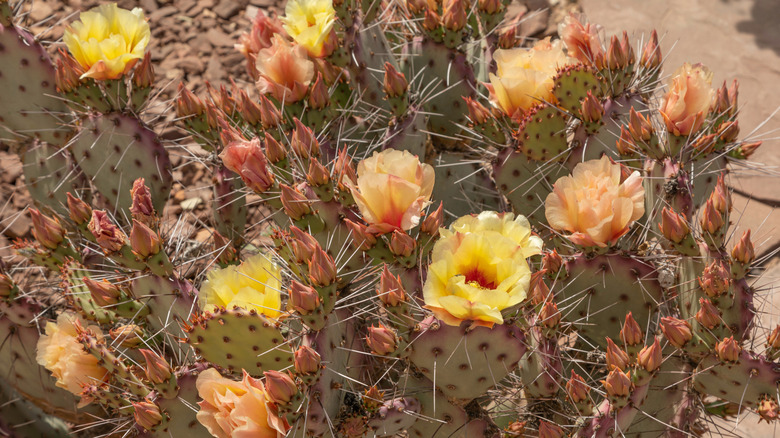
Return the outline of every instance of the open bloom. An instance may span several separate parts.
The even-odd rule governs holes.
[[[271,94],[275,99],[289,103],[300,101],[305,96],[309,86],[314,77],[314,64],[308,57],[304,48],[298,45],[293,45],[280,35],[275,33],[271,47],[262,49],[257,53],[255,65],[258,75],[257,87],[262,94]]]
[[[568,15],[558,27],[558,31],[561,38],[565,44],[569,55],[583,63],[600,69],[604,66],[605,53],[599,35],[601,27],[597,25],[588,23],[583,23],[574,15]]]
[[[429,204],[434,184],[434,170],[430,165],[420,162],[417,157],[406,151],[389,149],[381,152],[376,152],[370,157],[360,162],[357,171],[357,185],[352,187],[352,193],[356,203],[364,219],[371,225],[370,230],[384,233],[399,229],[409,230],[419,223],[423,209]]]
[[[472,320],[481,325],[489,326],[503,322],[501,311],[522,302],[527,296],[531,274],[526,258],[541,252],[542,240],[532,234],[526,217],[520,216],[516,217],[511,213],[484,212],[479,215],[460,218],[447,229],[440,230],[441,237],[434,246],[427,278],[423,288],[425,306],[446,324],[457,326],[464,320]]]
[[[272,413],[268,408],[263,383],[245,373],[241,382],[234,381],[221,376],[217,370],[210,368],[200,373],[196,382],[196,386],[199,396],[204,400],[199,403],[200,409],[196,416],[199,422],[214,436],[218,438],[282,438],[289,427],[286,422]]]
[[[257,14],[253,22],[252,27],[249,33],[243,33],[239,38],[239,42],[233,46],[248,58],[251,55],[255,55],[262,49],[268,48],[272,46],[272,39],[275,34],[284,34],[285,32],[280,21],[277,17],[269,17],[261,9]]]
[[[205,310],[218,306],[230,308],[236,306],[255,310],[270,317],[276,317],[280,314],[281,300],[280,294],[281,280],[280,268],[264,254],[257,254],[247,259],[239,266],[229,266],[225,268],[212,270],[207,275],[207,280],[203,284],[200,290],[200,307]]]
[[[98,358],[84,350],[82,345],[77,339],[77,332],[73,322],[80,319],[74,314],[61,313],[56,322],[48,322],[45,329],[45,334],[40,337],[37,344],[36,360],[42,366],[49,370],[57,380],[56,386],[65,389],[74,394],[80,395],[85,385],[93,385],[102,383],[108,377],[108,371],[98,364]],[[102,332],[98,326],[90,326],[86,328],[93,332],[98,338],[102,338]]]
[[[705,66],[701,64],[692,65],[685,63],[676,71],[671,80],[670,89],[665,98],[660,110],[668,131],[673,134],[686,136],[699,130],[709,112],[716,92],[711,88],[713,73]]]
[[[316,57],[327,56],[334,47],[327,47],[331,41],[335,18],[335,11],[330,0],[291,0],[286,3],[285,15],[282,19],[286,31],[298,44],[306,48],[310,55]]]
[[[578,164],[574,169],[572,175],[559,178],[554,185],[553,192],[548,195],[545,202],[545,214],[549,225],[555,230],[569,232],[568,239],[581,246],[594,246],[605,247],[616,242],[618,238],[627,233],[632,223],[644,215],[644,190],[639,172],[635,171],[621,183],[621,174],[620,165],[611,163],[605,155],[599,160],[592,160]]]
[[[150,29],[141,8],[136,8],[131,11],[119,8],[115,3],[107,3],[80,14],[80,20],[72,24],[64,33],[63,40],[72,55],[85,71],[81,78],[89,77],[98,80],[115,79],[120,77],[131,69],[138,60],[142,59],[151,36]]]
[[[578,61],[565,55],[560,40],[551,42],[549,38],[538,42],[530,49],[521,48],[496,50],[494,56],[497,66],[496,74],[489,74],[490,82],[489,88],[491,101],[513,119],[519,119],[526,110],[536,103],[543,101],[554,102],[555,98],[552,93],[553,79],[559,68]]]

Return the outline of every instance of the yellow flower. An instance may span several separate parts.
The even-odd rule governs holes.
[[[289,427],[286,422],[275,415],[268,409],[263,384],[244,372],[243,380],[239,382],[222,377],[217,370],[210,368],[200,373],[196,382],[196,386],[199,396],[204,400],[198,403],[201,408],[195,418],[214,436],[218,438],[274,438],[283,437]]]
[[[62,313],[55,322],[48,322],[45,329],[45,334],[39,338],[36,349],[36,359],[39,364],[49,370],[57,380],[56,386],[65,389],[74,394],[80,395],[85,385],[100,384],[108,377],[108,371],[98,364],[98,358],[84,350],[82,345],[77,339],[77,333],[74,324],[75,320],[83,323],[76,315]],[[100,340],[102,333],[98,326],[90,326],[86,328],[92,331]]]
[[[375,152],[371,157],[359,162],[357,170],[357,186],[351,187],[354,199],[363,217],[371,226],[373,231],[384,233],[399,229],[409,230],[418,224],[423,210],[429,203],[433,188],[435,175],[432,166],[420,162],[418,158],[407,151],[388,149],[381,152]]]
[[[335,21],[335,11],[330,0],[288,0],[285,10],[285,15],[282,19],[286,31],[298,44],[306,48],[310,55],[314,57],[320,57],[327,56],[334,47],[327,47]]]
[[[685,63],[676,71],[671,80],[670,89],[660,109],[661,114],[669,132],[675,135],[682,135],[686,136],[699,130],[708,114],[716,92],[711,87],[713,74],[707,67],[701,64],[692,65]]]
[[[280,316],[281,298],[280,294],[281,280],[280,268],[264,254],[258,254],[249,258],[237,267],[232,265],[222,269],[215,269],[209,272],[200,290],[200,307],[204,310],[210,310],[217,306],[229,308],[236,306],[256,310],[260,313],[273,318]]]
[[[620,165],[611,163],[608,157],[604,156],[599,160],[592,160],[579,164],[575,167],[571,176],[562,177],[555,182],[553,192],[548,195],[545,202],[545,214],[549,225],[555,230],[571,232],[567,239],[580,246],[595,246],[604,247],[615,243],[619,237],[627,233],[632,223],[644,215],[644,190],[639,172],[635,171],[621,183]]]
[[[556,102],[552,92],[553,78],[557,73],[558,69],[572,63],[577,63],[576,59],[567,57],[562,48],[560,40],[552,42],[548,39],[537,42],[532,49],[519,48],[513,49],[499,49],[495,51],[494,56],[497,66],[496,74],[490,74],[490,93],[491,101],[513,119],[520,119],[524,112],[536,103],[544,101]]]
[[[491,326],[496,323],[503,323],[502,310],[515,306],[526,298],[529,286],[531,273],[526,258],[541,252],[541,239],[532,235],[527,219],[521,215],[516,218],[510,213],[483,212],[479,215],[460,218],[447,229],[441,229],[441,237],[434,246],[427,278],[423,288],[425,307],[446,324],[456,326],[465,320],[471,320],[480,325]]]
[[[255,66],[259,76],[257,83],[259,91],[264,94],[270,94],[280,102],[292,103],[300,100],[306,95],[309,85],[314,77],[314,64],[308,57],[304,48],[298,45],[294,46],[279,34],[275,34],[271,47],[260,50],[257,54]]]
[[[141,9],[137,7],[131,11],[118,8],[115,3],[109,3],[80,14],[80,19],[64,32],[63,39],[69,51],[85,71],[81,78],[89,77],[98,80],[115,79],[120,77],[131,69],[136,62],[144,57],[146,47],[151,37],[150,29]]]

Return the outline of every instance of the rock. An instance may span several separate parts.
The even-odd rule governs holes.
[[[154,0],[139,0],[139,6],[143,9],[146,14],[156,11],[159,7],[156,1]]]
[[[213,55],[209,60],[207,68],[204,77],[209,81],[213,83],[220,81],[224,78],[226,74],[225,69],[217,55]]]
[[[46,19],[50,19],[52,16],[54,11],[50,3],[46,2],[36,2],[34,7],[31,8],[29,16],[33,21],[37,22],[42,21]]]
[[[233,0],[227,0],[223,1],[220,1],[217,6],[213,8],[213,12],[219,17],[225,20],[229,19],[238,13],[243,8],[241,4]]]
[[[215,47],[232,47],[236,42],[235,40],[223,32],[218,28],[210,28],[206,34],[209,42]]]
[[[165,7],[158,9],[150,14],[149,15],[149,19],[152,24],[161,22],[160,21],[164,18],[172,15],[178,12],[180,8],[173,6],[165,6]]]

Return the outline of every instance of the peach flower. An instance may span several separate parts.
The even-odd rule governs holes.
[[[289,427],[285,421],[275,415],[268,409],[264,387],[261,381],[253,378],[245,372],[242,381],[238,382],[222,377],[217,370],[210,368],[200,373],[196,382],[196,386],[199,396],[204,400],[199,403],[200,409],[196,416],[197,420],[214,436],[218,438],[280,438],[284,436]]]
[[[670,133],[680,136],[687,136],[698,131],[701,127],[710,110],[716,92],[711,88],[713,73],[705,66],[701,64],[692,65],[685,63],[676,71],[671,80],[670,90],[666,95],[660,109],[661,114]]]
[[[278,18],[267,16],[261,9],[257,14],[253,22],[252,27],[249,33],[243,33],[239,38],[239,42],[233,46],[248,58],[251,55],[256,55],[260,50],[272,47],[273,36],[277,34],[286,35],[282,23]]]
[[[619,237],[627,233],[632,223],[644,215],[644,190],[639,172],[635,171],[621,183],[621,173],[620,166],[611,162],[605,155],[600,160],[592,160],[578,164],[574,169],[572,175],[559,178],[554,185],[553,192],[548,195],[545,202],[545,213],[548,223],[553,229],[572,233],[567,236],[573,243],[583,246],[593,246],[604,247],[615,243]]]
[[[588,23],[583,24],[575,15],[569,15],[565,17],[563,22],[559,24],[558,32],[568,51],[568,55],[587,65],[591,65],[600,69],[604,66],[605,53],[599,36],[600,26]]]
[[[430,165],[420,162],[417,157],[406,151],[389,149],[381,152],[376,152],[370,157],[360,162],[357,171],[357,185],[351,187],[354,199],[365,221],[369,223],[371,232],[386,233],[398,229],[409,230],[419,223],[423,209],[429,204],[434,184],[434,170]]]
[[[262,49],[257,53],[255,66],[259,76],[257,87],[262,94],[271,94],[275,99],[289,103],[300,101],[306,95],[309,86],[314,77],[314,63],[309,59],[305,48],[299,45],[293,45],[280,35],[276,33],[273,37],[272,47]]]
[[[73,314],[61,313],[55,322],[48,322],[45,329],[45,334],[39,338],[36,349],[36,359],[39,364],[49,370],[57,380],[56,386],[65,389],[74,394],[80,395],[85,385],[92,385],[101,383],[108,377],[108,371],[98,364],[98,358],[84,350],[82,345],[77,339],[77,332],[74,323],[77,321],[83,324],[79,317]],[[96,326],[85,327],[94,333],[99,339],[103,336],[100,328]]]

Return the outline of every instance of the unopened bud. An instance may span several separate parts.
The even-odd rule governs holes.
[[[714,151],[716,144],[717,136],[714,134],[710,134],[706,135],[702,135],[691,143],[691,147],[695,150],[702,155],[708,155]]]
[[[741,143],[737,150],[737,156],[742,159],[747,159],[754,154],[757,149],[762,145],[763,141],[757,141],[755,142]]]
[[[700,221],[703,231],[705,231],[712,235],[718,235],[725,222],[720,212],[715,207],[711,196],[707,201],[702,212]]]
[[[290,239],[289,243],[297,261],[304,263],[308,262],[313,256],[314,250],[319,247],[319,244],[313,236],[297,227],[293,226],[289,228],[294,239]]]
[[[264,129],[268,129],[277,128],[283,119],[280,111],[268,98],[261,94],[259,101],[260,101],[261,122]]]
[[[640,64],[646,69],[650,70],[658,68],[661,64],[662,58],[660,47],[658,41],[658,36],[656,30],[653,30],[647,44],[644,46],[640,60]]]
[[[133,76],[133,83],[136,88],[150,88],[154,82],[155,76],[154,70],[151,61],[151,52],[147,52],[140,64],[136,66]]]
[[[631,384],[630,373],[626,373],[615,367],[602,382],[608,395],[611,397],[620,398],[629,397],[631,390]]]
[[[496,14],[502,11],[503,7],[501,0],[478,0],[477,5],[478,3],[478,11],[485,14],[492,15]]]
[[[544,254],[542,260],[542,270],[546,271],[547,275],[554,277],[559,271],[563,265],[563,259],[555,249]]]
[[[134,219],[146,225],[151,226],[155,221],[156,213],[152,201],[150,192],[147,186],[146,187],[144,178],[139,178],[134,181],[133,186],[130,192],[131,194],[132,203],[130,211]]]
[[[140,257],[144,259],[157,254],[161,251],[162,244],[161,240],[157,233],[146,225],[134,219],[133,220],[133,227],[130,234],[130,244],[133,251]]]
[[[428,4],[426,0],[407,0],[406,5],[410,12],[415,15],[419,14],[428,9]]]
[[[364,392],[362,399],[363,403],[367,410],[371,411],[379,408],[383,403],[383,392],[379,390],[376,386],[372,386]]]
[[[692,339],[691,325],[686,321],[671,317],[663,317],[661,320],[661,329],[668,341],[677,348],[683,348],[686,343]]]
[[[772,397],[765,394],[761,396],[761,398],[758,404],[757,413],[759,414],[760,418],[769,423],[776,421],[780,415],[780,409],[776,400]]]
[[[440,206],[434,211],[425,218],[422,223],[420,227],[420,231],[431,236],[437,236],[443,223],[443,202],[440,202]]]
[[[467,15],[466,11],[465,0],[445,0],[443,11],[442,24],[443,22],[444,27],[451,31],[455,32],[459,31],[465,27],[467,20]]]
[[[780,350],[780,323],[775,328],[770,334],[767,339],[767,346],[773,349]]]
[[[265,383],[265,392],[270,402],[280,405],[288,405],[294,397],[299,393],[298,387],[293,380],[288,374],[273,370],[264,371]]]
[[[154,384],[161,384],[169,380],[172,376],[173,370],[166,360],[153,351],[146,349],[140,349],[139,352],[143,355],[146,362],[146,367],[145,369],[147,378]]]
[[[623,31],[622,37],[620,42],[621,44],[621,48],[624,54],[626,59],[627,65],[631,65],[635,63],[635,54],[628,35],[627,31]]]
[[[0,273],[0,298],[9,298],[13,293],[16,288],[12,279],[6,274]]]
[[[507,437],[516,438],[522,438],[526,437],[526,422],[514,421],[506,427],[505,432],[507,433]]]
[[[87,287],[94,302],[98,305],[102,307],[110,306],[114,305],[118,302],[121,295],[119,288],[106,280],[95,281],[88,277],[83,277],[82,280]]]
[[[306,160],[310,157],[315,157],[319,155],[320,147],[318,142],[312,130],[301,123],[299,119],[294,119],[295,128],[290,143],[291,148],[302,160]]]
[[[607,342],[606,361],[608,369],[613,369],[617,368],[621,370],[625,370],[628,366],[630,362],[630,359],[627,353],[617,346],[610,338],[606,338]]]
[[[304,195],[297,190],[285,184],[280,184],[281,193],[280,197],[285,213],[294,221],[300,220],[304,216],[311,213],[310,202]]]
[[[198,116],[204,113],[205,107],[201,100],[196,96],[182,84],[180,82],[178,89],[178,96],[176,99],[176,112],[178,117],[183,118],[194,116]]]
[[[632,312],[629,312],[626,316],[624,324],[619,333],[620,339],[628,346],[635,346],[643,343],[643,334],[639,325],[633,317]]]
[[[532,273],[529,289],[530,290],[529,297],[531,302],[536,306],[546,303],[552,300],[552,296],[551,291],[544,280],[546,272],[543,268],[542,270]]]
[[[500,31],[499,36],[498,42],[499,48],[506,50],[511,49],[515,47],[517,43],[517,25],[508,25],[504,30]]]
[[[618,152],[621,156],[629,156],[635,154],[636,150],[633,139],[629,130],[624,126],[620,126],[621,133],[616,143],[616,148]]]
[[[367,251],[374,247],[377,241],[376,237],[368,231],[367,226],[352,221],[348,219],[344,219],[344,223],[350,231],[350,236],[355,247],[365,251]]]
[[[346,148],[343,148],[339,153],[334,165],[334,174],[338,176],[338,180],[340,187],[347,187],[345,183],[356,184],[357,180],[357,175],[351,158],[348,154]]]
[[[732,208],[732,204],[730,192],[724,181],[724,174],[720,174],[715,187],[709,198],[712,199],[714,209],[722,214],[730,212]]]
[[[463,96],[464,101],[465,100],[469,114],[469,118],[474,125],[481,125],[485,123],[492,118],[492,116],[489,110],[477,100],[471,97]]]
[[[605,113],[604,105],[593,95],[591,91],[587,91],[587,95],[582,102],[582,109],[581,109],[583,120],[590,123],[596,123],[601,120]]]
[[[392,307],[397,306],[406,300],[406,296],[404,288],[401,281],[400,276],[395,276],[389,271],[387,263],[386,265],[385,263],[383,271],[380,277],[380,283],[377,292],[379,298],[385,306]]]
[[[152,431],[156,427],[162,423],[162,414],[158,406],[152,402],[144,401],[142,402],[136,402],[132,403],[134,410],[134,418],[136,423],[148,431]]]
[[[710,264],[705,267],[700,277],[698,277],[698,284],[707,296],[711,298],[715,298],[725,293],[729,290],[731,281],[730,274],[730,270],[725,261],[719,260],[713,260]]]
[[[722,361],[729,362],[738,362],[742,348],[732,335],[731,337],[726,338],[716,344],[715,349],[718,356]]]
[[[713,329],[721,323],[721,318],[719,310],[714,306],[710,300],[704,298],[700,298],[700,310],[696,313],[695,318],[700,324],[708,329]]]
[[[292,280],[289,292],[289,304],[292,309],[303,315],[307,315],[314,312],[320,306],[321,302],[319,295],[313,287],[307,286],[295,280]]]
[[[620,70],[628,66],[628,58],[618,37],[613,35],[610,42],[606,57],[607,65],[610,70]]]
[[[337,273],[335,263],[331,256],[328,255],[321,247],[317,246],[314,251],[311,259],[308,263],[310,279],[314,285],[322,287],[328,286],[336,281]]]
[[[690,229],[684,216],[679,214],[668,208],[664,207],[661,215],[662,219],[659,225],[661,231],[664,237],[670,241],[676,243],[681,243],[690,233]]]
[[[307,375],[312,375],[317,373],[321,368],[321,356],[313,349],[307,346],[301,346],[294,354],[294,368],[298,374]]]
[[[425,15],[424,20],[422,25],[425,30],[432,32],[438,29],[440,25],[440,18],[436,12],[430,9],[425,9]]]
[[[556,303],[552,301],[546,301],[543,305],[539,313],[539,319],[542,324],[546,327],[552,329],[556,327],[560,323],[562,316],[560,312]]]
[[[135,348],[143,343],[143,337],[144,333],[142,328],[140,326],[133,324],[124,324],[109,330],[109,334],[113,341],[117,342],[121,347],[128,348]]]
[[[629,125],[629,130],[634,141],[637,142],[647,143],[651,140],[654,131],[651,123],[649,119],[638,112],[631,106],[629,116],[630,120]]]
[[[588,401],[589,397],[589,392],[590,390],[583,378],[577,374],[572,369],[571,373],[571,377],[566,384],[566,390],[567,394],[574,404]]]
[[[56,249],[64,240],[66,232],[57,219],[46,216],[36,209],[32,208],[30,210],[30,214],[32,221],[33,233],[37,241],[43,246],[52,250]]]
[[[245,90],[241,90],[239,93],[239,111],[244,121],[251,125],[258,125],[261,120],[261,113],[260,106],[250,98]]]
[[[381,324],[377,327],[372,326],[368,328],[368,333],[366,340],[368,346],[374,354],[383,356],[393,353],[397,348],[397,339],[393,330]]]
[[[277,164],[283,160],[287,157],[287,153],[284,147],[275,139],[271,135],[265,137],[265,152],[269,162],[273,164]]]
[[[724,81],[722,87],[716,90],[716,94],[712,109],[716,116],[732,117],[736,114],[738,107],[737,108],[738,94],[738,82],[734,80],[731,87],[727,87],[726,81]]]
[[[385,62],[384,86],[384,90],[388,97],[390,98],[403,96],[407,91],[408,87],[408,82],[403,73],[398,72],[390,62]]]
[[[662,351],[659,340],[656,336],[652,345],[643,347],[637,357],[637,361],[638,365],[648,372],[652,372],[659,368],[662,362]]]
[[[328,106],[330,99],[328,88],[323,79],[321,73],[317,73],[317,78],[311,88],[308,101],[310,107],[316,110],[320,110]]]
[[[389,247],[391,253],[399,257],[410,257],[416,246],[416,241],[411,236],[404,232],[396,229],[391,235]]]
[[[564,438],[566,435],[564,430],[559,426],[549,422],[541,420],[539,424],[538,432],[539,438]]]
[[[751,231],[747,230],[735,245],[731,253],[732,258],[737,262],[746,265],[750,265],[756,258],[754,246],[751,240]]]
[[[738,120],[728,121],[722,123],[716,130],[716,134],[720,141],[724,143],[730,143],[734,142],[737,138],[739,134],[740,130]]]
[[[307,181],[312,187],[316,187],[326,185],[330,180],[330,174],[326,168],[316,159],[312,159],[309,164],[308,171],[306,175]]]
[[[90,221],[92,214],[92,209],[87,203],[80,199],[76,198],[69,192],[67,194],[67,204],[69,211],[69,216],[77,225],[81,225]]]

